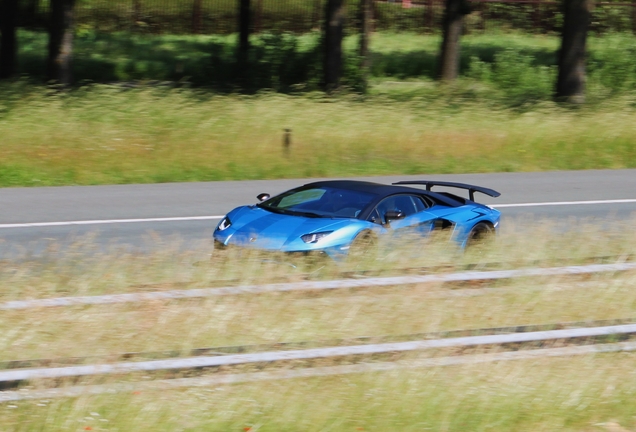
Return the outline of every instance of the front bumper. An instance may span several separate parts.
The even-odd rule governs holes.
[[[349,245],[345,245],[323,248],[319,248],[300,250],[290,250],[266,249],[245,245],[227,244],[216,238],[214,240],[214,247],[215,253],[228,253],[233,252],[240,256],[250,254],[256,254],[260,256],[271,257],[272,259],[290,261],[301,259],[308,259],[317,260],[328,259],[337,262],[344,260],[348,253]]]

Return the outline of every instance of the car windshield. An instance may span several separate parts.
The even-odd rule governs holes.
[[[334,188],[326,187],[303,187],[288,191],[257,205],[260,207],[273,212],[297,215],[301,216],[316,217],[356,218],[376,198],[376,194],[345,189]]]

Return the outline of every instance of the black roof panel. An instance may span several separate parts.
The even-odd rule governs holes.
[[[350,180],[331,180],[329,181],[321,181],[310,183],[304,186],[327,186],[331,187],[364,192],[377,194],[380,195],[389,195],[401,192],[416,193],[422,192],[422,189],[418,189],[410,187],[390,185],[364,181]]]
[[[409,193],[427,196],[438,202],[452,207],[456,207],[465,204],[465,202],[459,202],[444,195],[439,193],[428,191],[418,188],[396,185],[390,185],[364,181],[352,180],[328,180],[309,183],[303,186],[318,187],[323,186],[363,192],[375,194],[381,197],[392,195],[398,193]]]

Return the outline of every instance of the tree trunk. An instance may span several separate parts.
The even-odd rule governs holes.
[[[193,34],[198,34],[201,32],[202,18],[202,0],[193,0],[192,13],[192,30]]]
[[[74,10],[75,0],[51,0],[51,20],[49,34],[47,73],[49,81],[54,81],[66,86],[72,84],[72,58],[74,31]]]
[[[424,25],[427,30],[431,32],[435,31],[434,30],[434,5],[433,0],[426,0],[426,11],[424,15],[425,19],[425,21]]]
[[[371,61],[369,51],[369,42],[371,30],[372,12],[371,4],[373,0],[360,0],[360,9],[359,13],[360,21],[360,38],[359,55],[361,59],[362,81],[363,79],[364,92],[366,92],[368,85],[368,78]]]
[[[239,0],[239,20],[238,24],[239,28],[238,62],[242,68],[246,65],[249,49],[250,48],[249,41],[251,21],[251,6],[250,4],[251,0]]]
[[[564,19],[561,44],[558,57],[558,76],[555,95],[556,100],[579,104],[585,102],[585,92],[586,70],[585,64],[586,50],[586,39],[591,17],[592,0],[564,0]]]
[[[455,80],[459,74],[460,52],[460,38],[462,30],[463,20],[463,16],[469,13],[470,9],[466,0],[446,0],[443,22],[443,38],[442,42],[438,75],[440,80],[448,82]]]
[[[134,23],[133,27],[138,25],[138,24],[141,20],[142,16],[141,15],[141,4],[140,0],[133,0],[133,17]]]
[[[18,0],[0,0],[0,32],[1,36],[0,43],[0,79],[4,79],[9,78],[15,74],[17,70],[17,39],[16,35],[17,17],[17,7]]]
[[[262,28],[263,8],[263,0],[257,0],[255,17],[254,22],[254,33],[258,34],[262,32]]]
[[[312,29],[316,30],[320,29],[321,7],[321,0],[313,0],[315,1],[314,6],[312,17]]]
[[[28,0],[22,10],[24,14],[22,21],[22,23],[29,27],[35,27],[39,23],[38,14],[39,0]]]
[[[369,48],[369,40],[371,29],[372,12],[371,5],[372,0],[360,0],[360,41],[359,54],[362,59],[362,66],[366,71],[370,67]]]
[[[324,58],[324,86],[326,91],[331,91],[339,86],[342,70],[342,43],[344,31],[344,20],[345,16],[344,5],[344,0],[327,0],[326,6],[325,23],[324,48],[325,49]]]

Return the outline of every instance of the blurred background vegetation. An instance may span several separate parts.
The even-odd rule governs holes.
[[[74,76],[81,84],[132,81],[170,81],[173,86],[209,87],[215,91],[236,92],[236,35],[142,35],[123,32],[105,33],[86,30],[78,33],[75,41]],[[492,88],[489,98],[512,105],[551,99],[556,73],[556,53],[559,38],[553,35],[535,35],[518,32],[492,31],[464,36],[460,64],[460,77]],[[253,37],[247,85],[240,90],[252,93],[261,90],[294,93],[319,89],[322,70],[319,32],[300,35],[287,33],[264,33]],[[441,40],[439,35],[381,32],[373,35],[370,76],[373,82],[414,80],[431,81],[435,79],[438,46]],[[626,32],[592,36],[588,56],[588,87],[597,98],[636,89],[636,38]],[[44,32],[20,31],[19,74],[35,81],[44,81],[47,37]],[[344,70],[343,85],[353,91],[363,87],[357,50],[357,36],[349,36],[344,41]]]
[[[231,34],[237,32],[238,10],[236,0],[75,0],[75,20],[78,28],[103,32],[126,31],[147,34]],[[488,1],[471,0],[471,13],[465,18],[464,33],[489,31],[500,29],[521,31],[534,34],[558,33],[563,23],[562,3],[556,1],[544,0],[527,0],[523,2],[507,0]],[[290,32],[299,34],[322,28],[326,0],[252,0],[254,32]],[[445,5],[442,0],[378,0],[373,2],[373,31],[430,33],[439,33]],[[633,4],[619,0],[598,2],[592,12],[590,31],[597,33],[633,31],[634,27]],[[48,0],[19,0],[19,27],[45,30],[50,20],[50,5]],[[359,0],[345,0],[346,26],[348,34],[360,32]]]
[[[76,0],[74,4],[74,26],[73,67],[74,81],[82,84],[137,80],[161,80],[231,92],[239,90],[251,93],[264,89],[287,93],[319,89],[323,79],[323,43],[326,0],[250,0],[250,49],[246,64],[239,64],[236,53],[239,48],[237,35],[240,9],[236,0]],[[562,3],[542,0],[484,2],[473,0],[462,22],[463,44],[459,66],[459,75],[496,87],[499,98],[502,92],[516,103],[551,98],[556,77],[558,41],[563,24]],[[371,79],[436,79],[439,50],[445,4],[440,0],[396,1],[371,1],[371,39],[369,61]],[[587,65],[591,87],[599,85],[611,93],[633,89],[636,66],[634,37],[630,34],[636,30],[636,7],[627,2],[612,1],[598,3],[590,12],[589,32],[597,41],[588,54]],[[42,82],[49,76],[45,67],[52,3],[44,0],[17,0],[18,50],[17,74]],[[368,88],[357,42],[362,30],[360,0],[345,0],[343,29],[345,36],[341,85],[350,90],[363,91]]]
[[[369,52],[361,57],[360,0],[343,1],[342,72],[337,90],[324,93],[324,21],[326,0],[251,0],[249,50],[240,58],[237,0],[78,0],[74,5],[72,60],[73,83],[67,88],[49,80],[51,1],[18,0],[17,67],[11,78],[0,81],[0,186],[129,183],[296,177],[347,176],[399,173],[436,173],[608,168],[631,168],[636,162],[636,39],[633,32],[636,7],[618,2],[601,2],[591,11],[585,56],[585,105],[568,106],[554,101],[563,16],[560,2],[507,3],[472,2],[463,22],[457,79],[449,86],[439,81],[441,27],[445,4],[438,1],[373,2]],[[292,128],[291,153],[281,152],[283,129]]]

